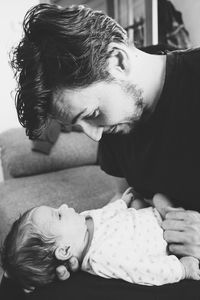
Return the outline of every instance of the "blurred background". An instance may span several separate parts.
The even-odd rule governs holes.
[[[14,101],[14,92],[16,85],[9,63],[9,53],[12,47],[18,43],[22,35],[22,24],[23,18],[28,9],[37,4],[42,3],[48,3],[63,6],[74,4],[83,4],[98,10],[102,10],[115,19],[126,29],[130,40],[134,42],[137,47],[145,51],[152,53],[158,52],[161,50],[181,49],[200,46],[200,0],[173,0],[169,1],[165,0],[76,0],[46,0],[42,1],[36,0],[11,0],[1,2],[0,19],[0,67],[1,89],[0,112],[0,133],[10,128],[19,127]]]

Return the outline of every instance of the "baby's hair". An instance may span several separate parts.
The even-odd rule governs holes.
[[[32,287],[36,287],[43,286],[50,283],[56,279],[56,268],[63,263],[56,258],[54,253],[56,248],[55,241],[55,236],[48,237],[42,232],[39,229],[31,220],[31,216],[34,208],[29,210],[19,217],[13,224],[4,242],[1,253],[1,260],[3,268],[8,275],[10,277],[20,284],[25,289],[29,289]]]

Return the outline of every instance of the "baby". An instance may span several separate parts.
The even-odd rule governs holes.
[[[167,244],[163,237],[163,231],[161,227],[161,216],[155,208],[149,207],[140,209],[128,208],[132,200],[132,195],[129,188],[120,199],[108,204],[102,208],[78,213],[73,209],[64,204],[57,209],[46,206],[36,207],[24,213],[19,219],[15,221],[4,243],[2,254],[2,265],[7,274],[18,282],[25,290],[31,290],[35,287],[46,285],[56,279],[56,268],[64,263],[71,272],[80,268],[84,271],[107,278],[116,278],[125,280],[132,283],[147,285],[161,285],[180,281],[185,278],[200,280],[199,261],[192,257],[183,257],[179,259],[175,256],[168,253]]]

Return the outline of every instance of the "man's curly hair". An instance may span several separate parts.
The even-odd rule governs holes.
[[[83,6],[72,6],[65,8],[61,8],[55,5],[41,4],[29,10],[25,16],[23,24],[23,37],[19,44],[12,52],[11,65],[18,83],[18,86],[15,100],[19,121],[26,129],[27,136],[32,139],[37,138],[40,134],[42,129],[47,123],[49,116],[54,91],[62,87],[71,88],[85,87],[94,82],[105,80],[111,80],[107,68],[107,60],[110,54],[108,50],[108,45],[112,42],[127,43],[127,35],[125,31],[119,24],[102,12],[93,10]]]

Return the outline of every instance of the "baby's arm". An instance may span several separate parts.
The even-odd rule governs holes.
[[[132,207],[136,209],[139,209],[147,207],[152,204],[150,204],[140,197],[138,197],[138,193],[136,193],[132,187],[129,187],[123,194],[121,197],[121,201],[122,200],[126,203],[127,207]],[[114,197],[108,202],[111,203],[112,203],[119,199],[118,197]]]
[[[185,279],[185,270],[183,265],[177,257],[173,255],[165,256],[166,255],[160,256],[152,256],[140,257],[136,260],[134,269],[133,276],[135,283],[143,284],[148,285],[157,285],[157,286],[171,283],[178,282],[183,279]]]
[[[91,266],[96,275],[108,278],[116,278],[125,280],[134,283],[144,285],[153,285],[158,286],[166,284],[178,282],[183,279],[185,279],[185,270],[183,265],[178,258],[173,255],[149,256],[141,255],[141,253],[137,253],[140,255],[135,255],[134,253],[130,253],[127,255],[118,255],[114,256],[108,253],[107,255],[103,255],[91,259]]]
[[[136,209],[136,210],[148,207],[153,205],[151,201],[150,203],[147,199],[145,199],[138,193],[132,188],[128,188],[124,193],[122,197],[122,201],[123,199],[127,204],[128,207],[131,207]],[[132,196],[133,197],[126,199],[126,197],[130,195],[131,192]]]
[[[130,204],[133,200],[133,194],[132,192],[133,190],[130,186],[127,190],[126,188],[126,191],[122,194],[121,199],[122,200],[123,200],[129,208]],[[110,203],[112,203],[120,199],[120,197],[117,197],[117,194],[115,198],[114,196],[109,202]]]
[[[137,192],[136,193],[132,187],[129,187],[123,194],[121,199],[126,203],[127,207],[132,207],[136,209],[139,209],[144,208],[149,206],[150,204],[148,203],[143,199],[141,197]]]

